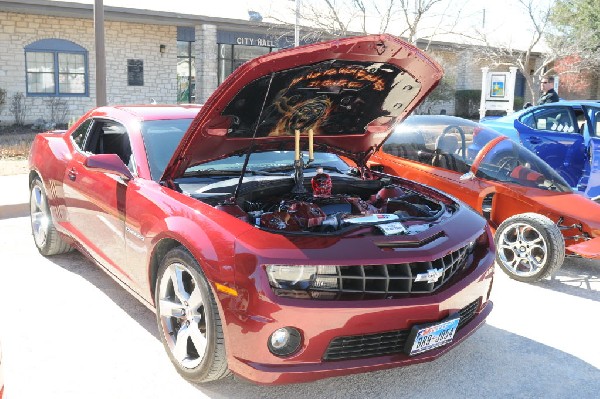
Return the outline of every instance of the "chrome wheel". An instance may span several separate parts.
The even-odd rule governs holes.
[[[42,248],[45,247],[48,239],[49,226],[50,224],[49,211],[46,204],[47,204],[44,191],[38,184],[34,184],[31,190],[30,209],[32,231],[35,243],[38,248]]]
[[[532,226],[526,223],[515,223],[503,231],[499,236],[497,249],[499,258],[505,267],[517,276],[528,277],[538,274],[541,269],[545,266],[548,258],[548,246],[541,233]]]
[[[160,323],[166,343],[174,359],[183,367],[189,369],[196,368],[202,361],[207,351],[207,323],[204,300],[198,282],[191,271],[183,263],[171,263],[164,271],[160,281],[158,296],[158,302]]]
[[[565,245],[564,238],[558,226],[550,219],[543,215],[531,212],[512,216],[502,222],[495,233],[496,255],[496,263],[508,276],[516,280],[526,282],[534,282],[552,275],[561,267],[565,256]]]

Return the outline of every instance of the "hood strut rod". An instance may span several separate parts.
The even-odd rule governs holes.
[[[237,186],[236,187],[233,198],[229,199],[232,204],[238,201],[237,200],[239,193],[247,167],[253,148],[255,139],[262,117],[267,99],[270,92],[270,88],[274,77],[274,73],[271,73],[268,86],[263,101],[256,125],[254,129],[253,135],[246,155]]]

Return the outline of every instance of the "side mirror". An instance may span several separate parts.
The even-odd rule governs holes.
[[[92,154],[84,161],[84,167],[88,169],[104,173],[114,174],[120,177],[126,181],[133,180],[133,175],[117,154]]]

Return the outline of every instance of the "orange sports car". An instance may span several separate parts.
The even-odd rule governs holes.
[[[550,276],[562,265],[565,256],[577,256],[589,258],[600,258],[600,204],[574,192],[560,175],[532,152],[493,130],[471,121],[455,116],[410,116],[402,123],[369,160],[369,168],[432,186],[452,195],[466,203],[483,215],[495,231],[496,259],[503,271],[516,280],[530,282]]]

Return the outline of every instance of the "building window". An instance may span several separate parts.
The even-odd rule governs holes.
[[[27,94],[33,96],[88,96],[88,83],[87,50],[72,42],[60,39],[44,39],[35,42],[25,47]]]
[[[178,86],[177,99],[177,103],[195,103],[195,96],[196,62],[193,51],[195,40],[195,27],[178,26],[177,29],[177,88]]]
[[[183,41],[177,41],[177,83],[178,87],[177,100],[178,103],[195,103],[195,79],[196,73],[195,62],[195,58],[192,54],[193,42]]]
[[[244,63],[252,59],[279,49],[275,47],[266,47],[242,45],[224,44],[218,44],[218,61],[219,65],[218,74],[218,83],[220,84],[236,69]]]

